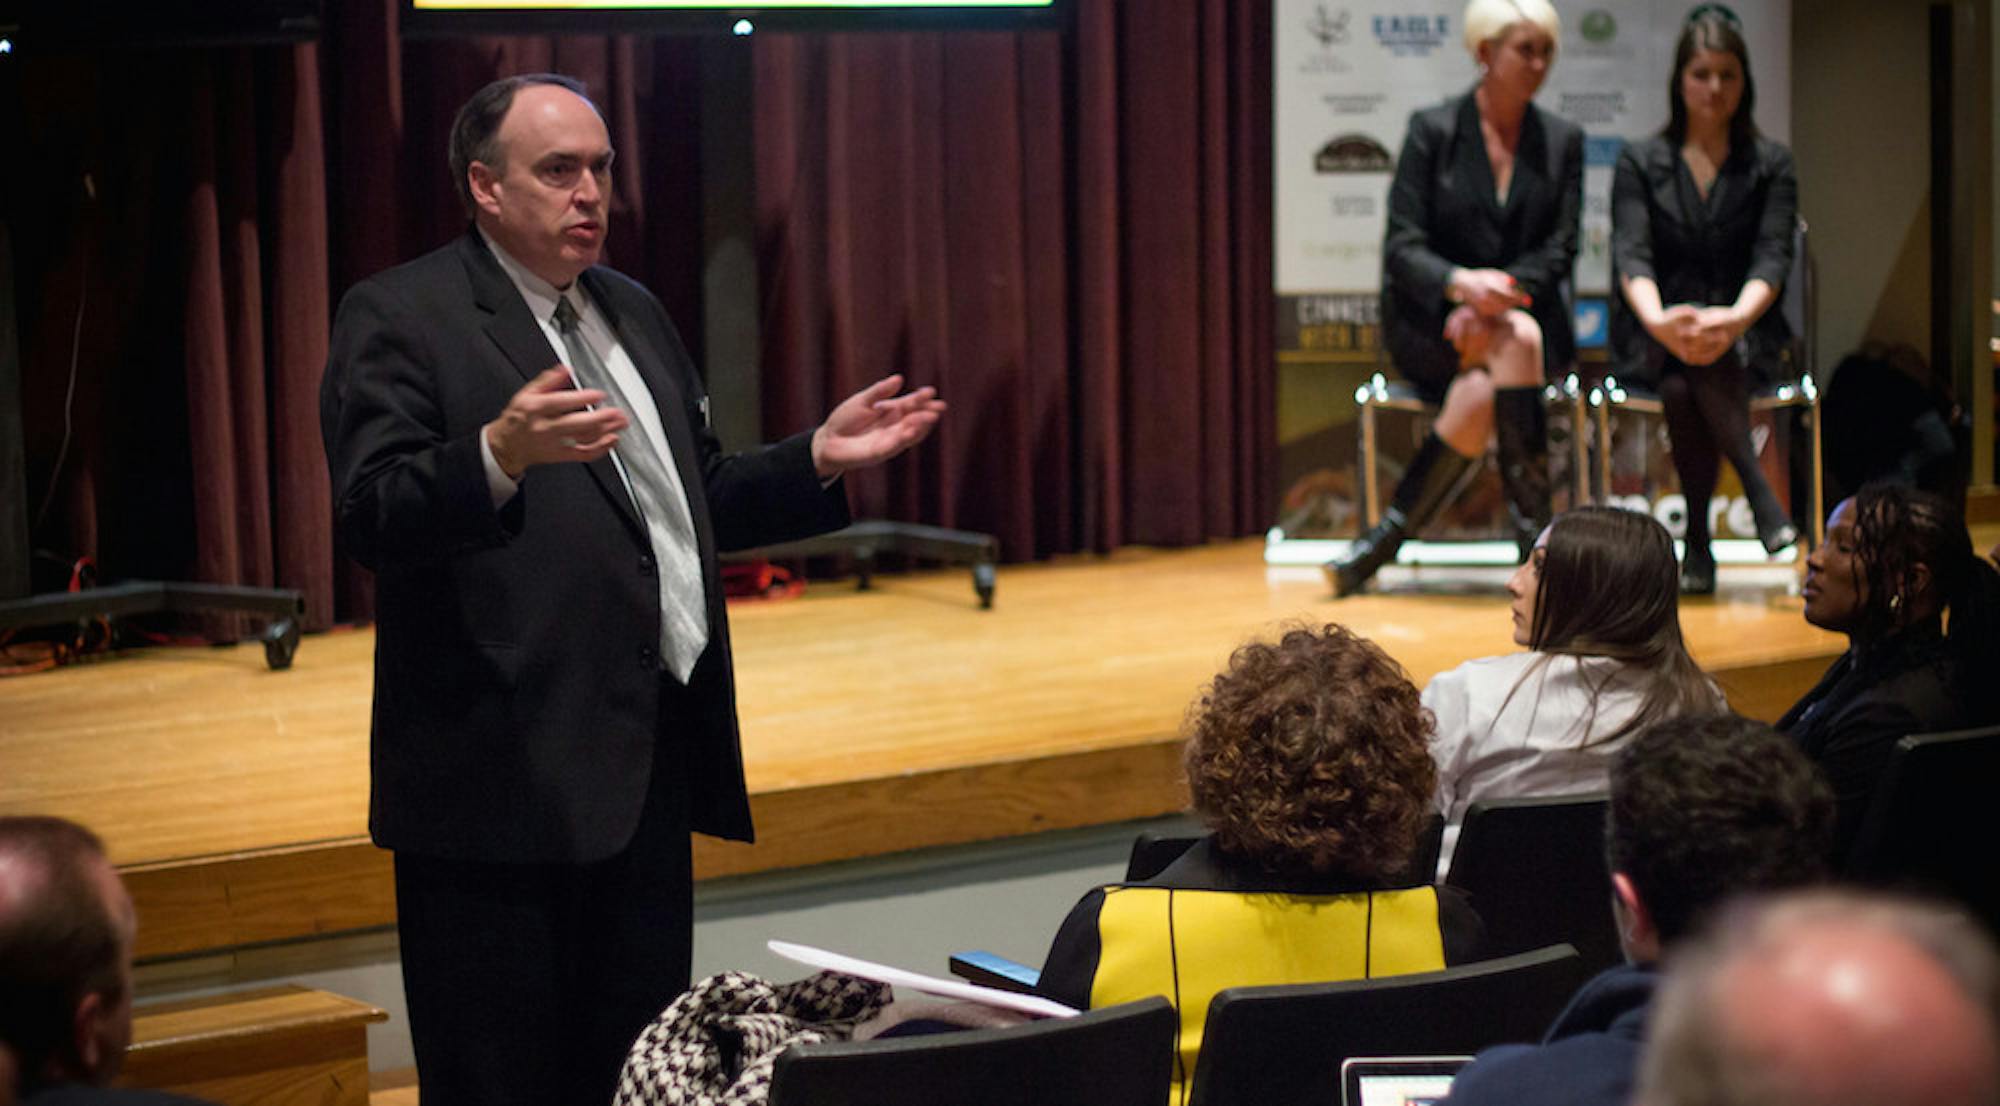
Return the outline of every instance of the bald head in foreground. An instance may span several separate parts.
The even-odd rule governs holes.
[[[2000,970],[1990,941],[1962,916],[1908,901],[1825,891],[1746,903],[1721,915],[1700,942],[1676,959],[1662,990],[1651,1042],[1642,1066],[1638,1103],[1648,1106],[1986,1106],[2000,1102]]]
[[[84,826],[59,818],[43,816],[0,816],[0,1105],[43,1106],[200,1106],[193,1100],[151,1091],[114,1089],[108,1086],[119,1073],[132,1038],[133,956],[137,924],[133,903],[98,838]]]

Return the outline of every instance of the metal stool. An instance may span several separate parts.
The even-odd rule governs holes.
[[[1357,389],[1354,397],[1359,410],[1358,465],[1361,477],[1361,529],[1371,528],[1380,520],[1381,504],[1378,472],[1376,411],[1386,409],[1435,416],[1438,410],[1423,401],[1409,381],[1388,379],[1379,371]],[[1553,418],[1559,411],[1567,418],[1571,433],[1570,449],[1571,503],[1586,503],[1590,497],[1584,399],[1579,375],[1571,371],[1561,382],[1544,384],[1544,398]]]
[[[1817,412],[1820,392],[1812,375],[1807,372],[1796,379],[1765,388],[1752,395],[1749,406],[1752,413],[1799,407],[1807,430],[1810,453],[1808,482],[1811,522],[1806,532],[1811,547],[1816,548],[1824,539],[1823,471],[1820,422]],[[1663,405],[1658,395],[1642,387],[1621,385],[1614,376],[1607,376],[1587,397],[1596,428],[1597,454],[1597,483],[1603,498],[1609,499],[1611,487],[1611,455],[1610,416],[1613,408],[1651,415],[1663,415]]]

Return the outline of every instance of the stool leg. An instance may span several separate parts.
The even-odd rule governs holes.
[[[1381,514],[1377,449],[1376,404],[1364,401],[1360,411],[1359,462],[1361,473],[1361,517],[1363,529],[1371,528],[1379,522]]]

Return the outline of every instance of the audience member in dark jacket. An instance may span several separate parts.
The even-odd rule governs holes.
[[[1226,987],[1332,981],[1438,970],[1476,957],[1479,925],[1461,895],[1409,874],[1414,847],[1429,815],[1437,774],[1428,749],[1432,723],[1404,669],[1377,646],[1340,626],[1289,630],[1276,643],[1254,642],[1239,648],[1190,711],[1184,761],[1193,807],[1213,834],[1152,880],[1097,888],[1085,894],[1057,931],[1040,977],[1041,993],[1076,1007],[1102,1007],[1162,994],[1175,1003],[1180,1019],[1171,1102],[1185,1102],[1212,997]]]
[[[1834,803],[1827,787],[1800,751],[1768,726],[1732,715],[1681,716],[1652,726],[1621,750],[1611,769],[1606,849],[1614,891],[1614,912],[1629,964],[1603,971],[1580,990],[1538,1045],[1509,1045],[1486,1050],[1458,1076],[1448,1102],[1454,1106],[1534,1104],[1538,1106],[1623,1106],[1631,1099],[1659,964],[1705,915],[1735,893],[1810,884],[1827,873]]]
[[[1996,663],[2000,663],[2000,571],[1974,553],[1960,511],[1947,500],[1913,489],[1878,481],[1837,505],[1828,521],[1827,539],[1810,556],[1803,590],[1805,619],[1818,627],[1847,634],[1851,646],[1818,684],[1777,722],[1827,774],[1840,805],[1835,850],[1842,854],[1852,843],[1896,742],[1905,735],[1981,726],[2000,721],[2000,693],[1996,693]]]

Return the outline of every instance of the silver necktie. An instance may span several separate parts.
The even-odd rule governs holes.
[[[570,367],[578,387],[605,391],[611,404],[626,412],[630,421],[614,451],[646,529],[656,565],[661,619],[660,654],[666,667],[685,685],[706,644],[708,629],[700,557],[685,491],[664,442],[654,443],[614,377],[582,335],[575,307],[566,294],[560,299],[553,319],[568,353]]]

